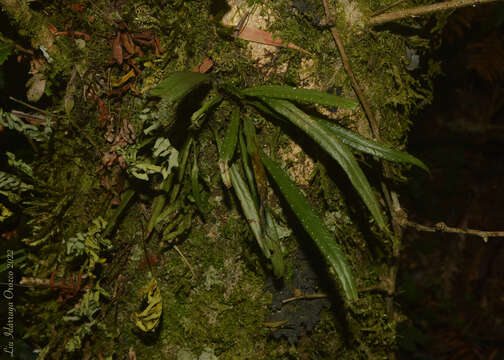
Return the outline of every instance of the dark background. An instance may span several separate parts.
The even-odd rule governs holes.
[[[426,162],[432,172],[431,176],[412,172],[401,199],[411,221],[431,226],[440,221],[452,227],[497,231],[504,231],[504,161],[504,11],[503,3],[489,6],[456,10],[450,17],[443,33],[442,45],[433,56],[441,59],[444,75],[436,81],[434,102],[413,121],[414,126],[409,136],[408,150]],[[410,229],[405,234],[397,297],[401,308],[410,320],[401,323],[399,333],[400,359],[504,359],[504,238],[490,238],[486,244],[478,237],[466,235],[420,232]]]

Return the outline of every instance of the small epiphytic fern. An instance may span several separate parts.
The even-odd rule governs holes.
[[[213,85],[219,93],[203,103],[202,107],[192,115],[191,120],[193,129],[196,121],[216,107],[226,97],[236,103],[225,136],[221,141],[217,139],[219,151],[219,165],[224,184],[228,187],[232,186],[253,233],[264,255],[271,261],[275,275],[282,276],[284,267],[282,248],[275,230],[277,226],[268,206],[266,196],[266,171],[277,185],[281,193],[300,222],[338,276],[347,299],[357,299],[357,291],[351,270],[341,249],[319,216],[286,173],[268,156],[261,151],[249,119],[241,119],[239,106],[253,106],[267,117],[279,119],[296,126],[309,136],[341,166],[368,209],[379,228],[385,231],[386,222],[377,199],[365,175],[354,156],[351,149],[366,153],[390,161],[411,164],[427,170],[426,166],[418,159],[404,152],[398,151],[366,138],[322,119],[308,115],[293,103],[296,102],[337,106],[348,109],[354,109],[358,104],[353,100],[313,90],[294,88],[286,86],[262,86],[240,90],[224,85]],[[213,81],[211,76],[188,72],[179,72],[171,75],[150,92],[175,104],[199,85]],[[241,156],[233,161],[238,148]]]

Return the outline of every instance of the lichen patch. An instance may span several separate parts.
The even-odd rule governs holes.
[[[304,153],[299,145],[292,141],[288,146],[279,150],[280,157],[284,162],[292,164],[288,169],[289,175],[294,179],[297,184],[302,185],[309,185],[310,179],[313,172],[315,166],[313,160]]]

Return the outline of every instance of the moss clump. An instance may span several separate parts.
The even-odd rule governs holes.
[[[330,308],[323,313],[320,323],[295,346],[269,338],[273,330],[263,325],[275,289],[266,290],[266,278],[272,276],[232,195],[220,183],[214,134],[223,134],[235,99],[231,96],[218,110],[208,114],[200,130],[187,130],[188,119],[207,94],[198,92],[178,108],[146,96],[148,88],[175,71],[190,70],[208,56],[215,62],[211,74],[217,84],[225,83],[239,88],[266,83],[279,83],[323,89],[333,88],[349,98],[353,93],[328,30],[322,25],[323,11],[320,1],[255,1],[259,11],[269,9],[275,18],[269,30],[315,55],[284,48],[274,51],[261,68],[251,58],[244,41],[232,38],[232,30],[218,23],[220,11],[209,1],[100,1],[81,14],[65,7],[55,23],[62,26],[66,18],[90,32],[91,38],[82,49],[69,37],[56,42],[63,50],[57,66],[48,70],[55,89],[53,110],[63,114],[63,84],[70,76],[76,58],[80,61],[74,111],[59,118],[52,140],[42,148],[33,166],[40,184],[37,190],[40,197],[23,211],[31,220],[28,237],[33,241],[44,239],[28,258],[35,266],[24,275],[48,280],[53,272],[60,278],[83,271],[84,259],[78,257],[66,262],[66,240],[87,229],[98,215],[110,220],[117,208],[117,197],[128,188],[136,194],[118,219],[110,238],[114,247],[102,255],[106,263],[96,266],[95,279],[87,279],[74,297],[58,303],[58,289],[32,293],[22,311],[41,323],[29,335],[35,344],[55,352],[61,358],[71,358],[81,351],[87,356],[123,356],[132,347],[140,358],[169,359],[189,353],[195,356],[211,352],[221,359],[277,359],[310,357],[360,359],[390,357],[395,345],[394,314],[389,296],[363,292],[354,304],[342,304],[339,287],[323,265],[316,276],[329,278]],[[295,178],[347,254],[360,289],[374,286],[390,266],[393,245],[371,223],[367,212],[344,176],[317,146],[295,130],[278,123],[270,123],[248,108],[242,115],[254,118],[260,144],[276,155],[289,154],[297,143],[305,150],[296,156],[279,158]],[[411,113],[431,99],[430,76],[435,73],[434,65],[423,79],[408,71],[404,53],[415,41],[387,31],[374,32],[363,29],[360,21],[351,21],[350,11],[364,15],[384,4],[359,1],[350,8],[331,2],[336,21],[354,70],[378,116],[382,139],[396,146],[404,146]],[[189,174],[182,176],[179,186],[180,212],[192,221],[191,228],[168,242],[156,230],[145,245],[153,270],[151,275],[142,247],[154,197],[162,193],[155,175],[147,183],[128,176],[119,162],[105,167],[104,154],[113,153],[116,139],[137,147],[142,131],[157,119],[161,125],[152,132],[170,139],[179,149],[189,135],[195,139],[189,167],[197,160],[203,199],[207,201],[207,213],[199,214],[195,207]],[[165,51],[157,57],[152,54],[135,60],[143,73],[136,72],[129,91],[113,95],[106,85],[113,79],[119,79],[132,69],[109,61],[112,57],[109,41],[117,31],[115,20],[127,23],[129,32],[148,30],[157,33]],[[163,297],[163,311],[160,326],[152,333],[142,333],[136,328],[132,315],[140,309],[138,291],[155,275]],[[60,318],[82,301],[84,288],[103,287],[111,296],[101,299],[99,316],[68,323]],[[292,261],[298,242],[304,243],[303,233],[297,229],[289,213],[280,211],[281,200],[268,194],[281,221],[296,230],[284,242],[289,271],[285,281],[292,281],[295,271]],[[325,109],[336,122],[366,134],[367,121],[362,112]],[[89,334],[82,338],[82,346],[73,353],[64,351],[71,335],[84,324],[92,324]],[[99,125],[98,97],[106,102],[107,122],[104,128]],[[48,326],[57,336],[49,338],[41,325]],[[369,172],[379,172],[377,164],[369,160]],[[77,96],[91,87],[95,96]],[[311,261],[320,262],[320,255],[314,252]],[[125,129],[137,134],[123,137]],[[140,148],[139,157],[149,152]]]

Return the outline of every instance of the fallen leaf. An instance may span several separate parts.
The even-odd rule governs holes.
[[[136,354],[133,348],[134,347],[130,347],[129,351],[128,352],[128,359],[131,360],[135,360],[137,359]]]
[[[57,28],[53,25],[49,23],[48,22],[47,27],[52,34],[55,35],[57,32],[58,34],[58,32]]]
[[[128,81],[131,78],[135,76],[135,72],[134,69],[131,69],[128,73],[123,76],[120,80],[116,82],[112,82],[112,87],[118,87],[122,85]]]
[[[113,56],[115,60],[116,60],[118,64],[122,64],[123,62],[123,50],[122,50],[120,33],[118,31],[118,33],[115,39],[113,40],[112,45]]]
[[[145,32],[137,33],[136,33],[133,35],[134,39],[145,39],[150,40],[152,37],[152,32],[150,31],[143,31]]]
[[[96,97],[96,100],[98,104],[98,107],[100,115],[99,121],[100,125],[100,127],[104,127],[106,123],[108,118],[108,114],[106,108],[105,102],[100,97]]]
[[[207,57],[198,65],[193,68],[193,72],[199,72],[203,74],[210,70],[214,63],[211,59]]]
[[[146,306],[144,307],[143,311],[139,313],[135,313],[136,321],[135,321],[138,328],[145,332],[154,331],[159,323],[161,317],[162,311],[162,300],[161,293],[155,278],[152,278],[148,284],[142,289],[139,295],[142,300],[146,302]]]
[[[133,59],[128,59],[128,64],[130,64],[138,75],[142,74],[142,72],[138,66],[137,65],[135,60]]]
[[[32,76],[28,81],[26,85],[29,88],[27,92],[27,99],[31,102],[37,102],[41,98],[44,93],[47,81],[42,73],[37,73]]]
[[[273,40],[273,34],[267,31],[254,28],[250,26],[246,26],[248,27],[243,28],[238,35],[238,37],[244,40],[251,41],[268,45],[279,47],[287,47],[293,49],[298,50],[310,55],[314,55],[307,51],[292,43],[286,43],[279,37],[275,37]]]
[[[153,37],[155,43],[156,49],[160,52],[158,53],[163,53],[163,50],[160,43],[159,39],[155,34]]]
[[[79,12],[81,12],[82,13],[85,9],[86,8],[85,4],[84,4],[75,3],[71,5],[72,10]]]
[[[127,33],[121,33],[121,41],[122,45],[130,55],[135,53],[135,46],[130,35]]]
[[[144,54],[139,45],[135,45],[135,54],[140,57],[143,57],[144,55]]]

